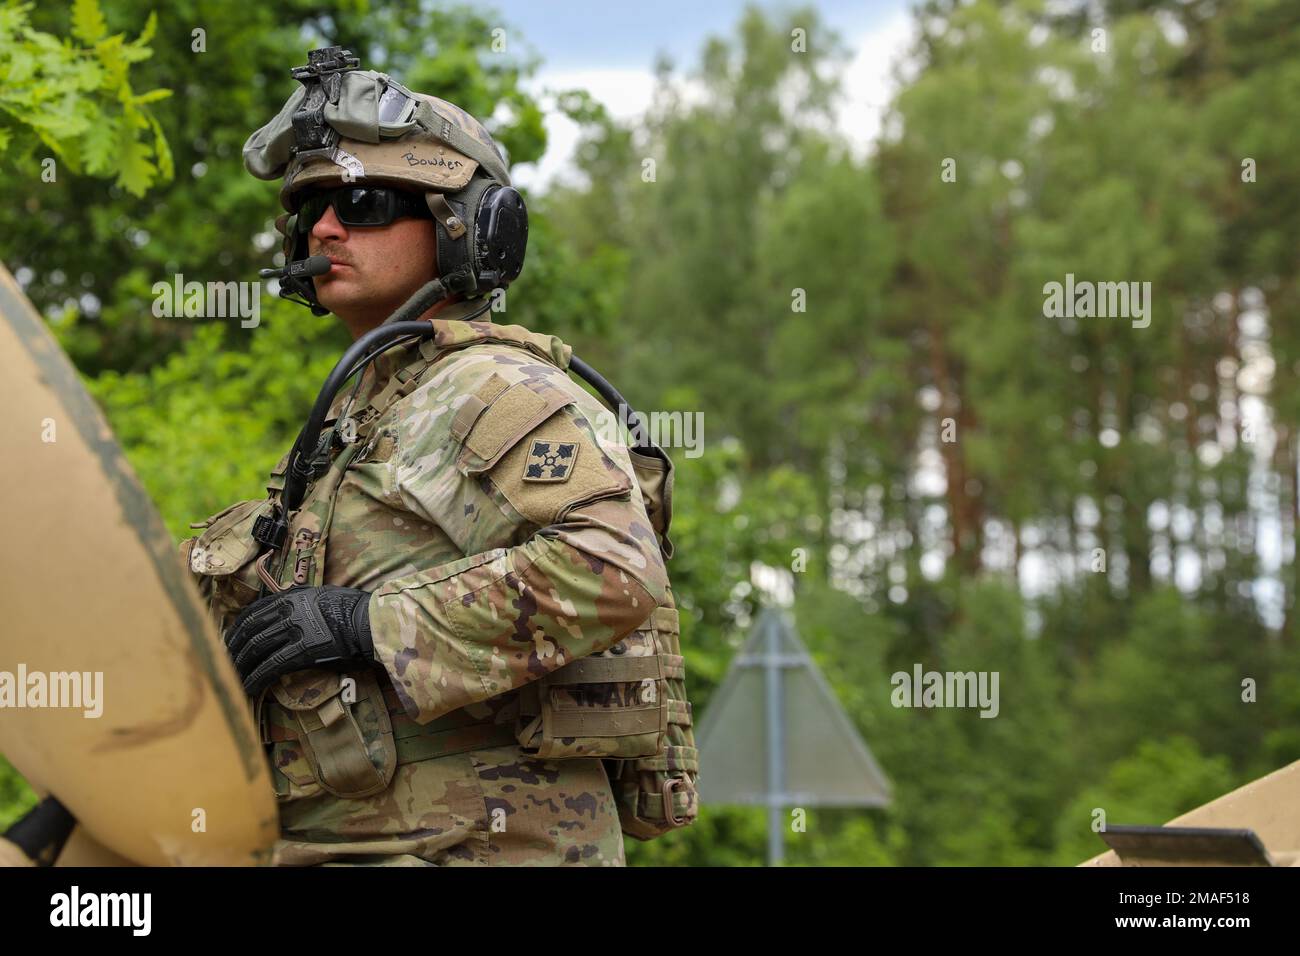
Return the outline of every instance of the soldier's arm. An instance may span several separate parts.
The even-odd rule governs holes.
[[[440,455],[456,455],[456,465],[424,481],[408,477],[402,490],[411,507],[455,534],[461,514],[485,507],[496,508],[497,527],[534,532],[516,546],[492,549],[387,582],[371,597],[370,618],[376,653],[413,718],[424,723],[455,709],[509,691],[584,656],[610,647],[644,623],[665,595],[668,580],[658,545],[622,447],[601,441],[573,400],[543,382],[519,382],[498,402],[491,387],[478,393],[493,400],[461,413]],[[407,460],[419,460],[445,439],[434,428],[416,441]],[[570,456],[545,458],[535,454],[536,442]],[[562,464],[560,474],[546,460]],[[473,533],[459,529],[471,542]]]

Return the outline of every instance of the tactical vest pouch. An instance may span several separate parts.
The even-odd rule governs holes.
[[[698,815],[698,755],[692,730],[692,709],[686,694],[684,661],[680,653],[679,613],[672,607],[659,607],[651,618],[662,649],[667,707],[667,727],[661,746],[654,755],[605,760],[623,832],[639,840],[649,840],[694,822]]]
[[[584,757],[648,757],[659,753],[668,733],[670,706],[666,693],[666,674],[673,670],[674,661],[663,653],[663,645],[652,620],[607,650],[581,658],[520,689],[520,717],[517,723],[517,740],[526,753],[545,759]]]
[[[272,503],[265,498],[239,502],[191,527],[205,529],[188,547],[189,570],[201,579],[200,588],[210,599],[210,608],[220,631],[224,631],[241,610],[257,598],[260,592],[260,584],[254,565],[258,550],[257,542],[252,538],[252,526],[259,517],[270,512]]]
[[[352,672],[346,675],[318,670],[305,670],[288,675],[270,687],[275,703],[263,702],[263,739],[271,745],[271,763],[284,782],[300,788],[296,795],[277,778],[277,792],[281,797],[299,795],[311,782],[306,773],[324,790],[340,798],[353,799],[368,796],[386,789],[397,767],[397,753],[389,713],[376,675],[368,670]],[[355,681],[355,701],[344,700],[345,676]]]
[[[672,497],[674,466],[666,454],[662,459],[645,455],[629,449],[628,453],[638,484],[649,520],[660,541],[661,550],[665,559],[671,558],[674,550],[673,545],[668,535],[672,514]]]

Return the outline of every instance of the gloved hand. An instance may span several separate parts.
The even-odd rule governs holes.
[[[368,613],[369,593],[357,589],[332,586],[294,588],[260,599],[245,609],[224,634],[226,646],[248,694],[255,698],[277,677],[285,673],[316,667],[341,670],[374,660]]]

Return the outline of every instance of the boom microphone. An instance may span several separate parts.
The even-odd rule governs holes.
[[[276,278],[294,278],[319,276],[328,273],[333,265],[326,256],[317,255],[294,261],[281,268],[275,269],[263,269],[258,273],[262,279]]]

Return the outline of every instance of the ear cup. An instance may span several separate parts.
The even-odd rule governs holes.
[[[522,271],[527,239],[527,211],[522,197],[514,188],[500,185],[477,170],[469,185],[454,194],[446,194],[446,200],[454,213],[469,228],[458,238],[453,239],[439,221],[437,228],[439,274],[449,290],[473,297],[485,295],[497,288],[506,288]]]
[[[520,275],[523,267],[527,244],[528,226],[527,209],[522,197],[512,186],[492,186],[485,193],[479,205],[476,226],[475,264],[481,289],[504,288]]]

